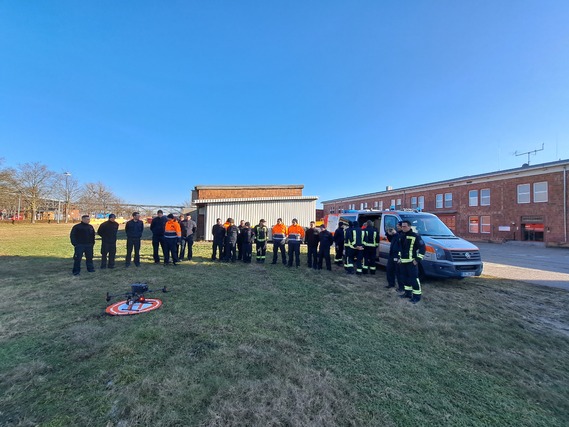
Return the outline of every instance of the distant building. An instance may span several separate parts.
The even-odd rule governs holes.
[[[303,185],[262,185],[232,186],[228,185],[214,186],[198,185],[192,192],[192,204],[197,207],[197,223],[198,227],[197,234],[198,239],[212,240],[211,230],[217,218],[221,218],[223,222],[230,217],[234,219],[237,226],[241,220],[249,221],[252,226],[257,225],[260,219],[265,219],[269,228],[276,223],[277,218],[282,218],[286,226],[290,225],[293,218],[297,218],[300,225],[308,227],[311,220],[315,220],[316,204],[317,196],[302,196]]]
[[[469,176],[397,189],[388,188],[380,192],[346,197],[322,202],[325,214],[351,209],[370,209],[383,210],[408,208],[419,209],[436,214],[456,234],[469,240],[502,242],[508,240],[531,241],[543,242],[548,246],[569,246],[568,237],[568,183],[567,170],[569,166],[569,159],[559,161]]]

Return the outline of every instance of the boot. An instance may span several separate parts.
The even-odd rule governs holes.
[[[400,298],[406,298],[411,299],[412,297],[412,292],[410,291],[405,291],[404,294],[400,295]]]
[[[421,294],[414,294],[410,301],[410,302],[414,304],[418,303],[421,299]]]

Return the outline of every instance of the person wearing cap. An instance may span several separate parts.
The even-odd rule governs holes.
[[[377,249],[379,245],[379,233],[376,227],[375,228],[372,220],[368,220],[365,225],[367,226],[362,231],[362,241],[364,248],[363,254],[364,260],[362,268],[364,275],[368,273],[374,275],[376,274],[376,259]]]
[[[397,281],[399,292],[404,292],[403,283],[400,278],[398,260],[399,262],[399,256],[401,233],[401,220],[396,225],[396,229],[392,228],[388,228],[386,235],[387,238],[390,243],[389,256],[386,267],[386,278],[388,283],[385,288],[394,288]]]
[[[170,262],[170,256],[172,257],[172,261],[173,265],[177,265],[178,261],[178,252],[177,247],[181,240],[181,229],[180,224],[171,212],[167,217],[167,221],[165,225],[164,240],[165,244],[164,259],[164,266],[168,265]]]
[[[158,264],[160,261],[159,248],[161,248],[163,254],[165,250],[164,241],[164,230],[167,219],[163,214],[162,210],[157,210],[157,216],[154,217],[151,222],[150,229],[152,233],[152,239],[153,255],[154,263]]]
[[[263,219],[261,219],[258,225],[254,227],[254,236],[256,247],[256,259],[258,263],[265,263],[268,235],[268,227],[266,227],[266,221]]]
[[[334,233],[335,254],[335,258],[334,262],[338,265],[340,265],[343,263],[344,253],[344,243],[345,238],[344,229],[345,224],[341,221],[340,221],[337,228]]]
[[[239,234],[239,230],[235,223],[233,218],[228,218],[227,222],[229,223],[229,226],[227,227],[225,239],[225,244],[224,261],[228,262],[230,261],[234,263],[236,260],[236,247]]]
[[[119,225],[116,221],[116,217],[114,214],[110,214],[107,221],[103,222],[98,228],[97,233],[101,238],[101,263],[100,268],[103,269],[107,268],[113,269],[115,265],[116,246],[117,236]],[[106,263],[108,258],[108,264]]]
[[[318,270],[321,270],[323,266],[323,262],[325,259],[327,271],[331,271],[331,264],[330,249],[334,242],[334,236],[327,230],[325,225],[323,223],[320,227],[320,231],[318,234],[319,243],[318,256]]]
[[[305,236],[305,232],[304,228],[298,225],[298,220],[294,218],[291,225],[288,228],[288,267],[292,267],[293,262],[293,258],[295,258],[296,267],[300,267],[300,246],[303,241]]]
[[[315,221],[310,221],[310,227],[305,233],[305,242],[307,245],[307,264],[308,268],[317,269],[318,259],[318,252],[319,236],[320,229],[315,227]]]
[[[193,254],[193,249],[194,239],[195,233],[197,229],[197,225],[195,221],[193,221],[190,214],[186,214],[185,219],[180,222],[181,229],[182,233],[182,239],[180,247],[180,251],[179,258],[181,262],[184,258],[186,246],[188,253],[188,261],[192,260]]]
[[[132,219],[128,221],[125,225],[125,232],[127,239],[127,252],[125,262],[125,267],[129,267],[131,262],[132,253],[134,249],[134,262],[135,266],[140,267],[140,256],[141,238],[143,233],[144,227],[144,223],[140,220],[140,216],[139,212],[133,212]]]
[[[280,249],[282,260],[283,265],[287,264],[285,245],[286,238],[287,234],[287,228],[280,217],[279,219],[278,217],[277,222],[272,228],[273,252],[273,259],[272,264],[277,264],[278,254]]]
[[[95,272],[93,261],[93,250],[95,242],[95,231],[92,225],[90,225],[90,219],[89,215],[83,215],[81,218],[81,222],[73,226],[70,233],[70,239],[74,249],[74,257],[73,255],[74,262],[72,272],[75,276],[80,274],[81,261],[84,253],[86,260],[86,265],[88,272]]]

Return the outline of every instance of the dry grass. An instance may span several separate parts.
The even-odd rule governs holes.
[[[487,278],[426,283],[424,300],[416,307],[398,298],[395,292],[383,288],[385,276],[347,277],[338,269],[331,273],[269,265],[211,263],[209,244],[196,245],[196,261],[169,268],[152,264],[149,240],[143,242],[143,266],[71,277],[70,225],[0,224],[0,425],[10,426],[374,426],[491,426],[564,426],[569,424],[569,329],[568,292]],[[165,305],[154,313],[126,318],[106,317],[104,293],[125,291],[134,282],[146,282],[152,287],[170,286],[172,292],[161,296]],[[124,241],[119,243],[119,254],[124,254]]]

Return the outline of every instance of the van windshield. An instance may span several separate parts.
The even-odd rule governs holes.
[[[455,237],[451,230],[436,216],[426,215],[400,214],[402,219],[411,221],[412,228],[423,236],[438,237]]]

